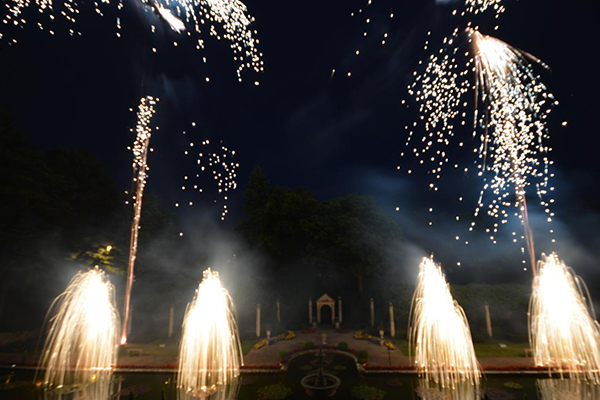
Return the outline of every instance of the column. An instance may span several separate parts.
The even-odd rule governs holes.
[[[313,299],[309,298],[308,303],[308,314],[309,324],[312,325],[313,319],[313,315],[312,300]]]
[[[390,329],[390,337],[393,338],[395,337],[395,325],[394,312],[394,308],[392,302],[389,302],[389,309]]]
[[[375,318],[374,305],[374,301],[372,297],[370,300],[370,321],[371,327],[374,327],[375,323]]]
[[[168,338],[171,338],[173,334],[174,320],[174,306],[172,305],[170,306],[169,315],[168,335]]]
[[[278,298],[276,301],[276,314],[277,322],[279,323],[281,322],[280,307],[280,302]]]
[[[489,305],[486,301],[485,306],[485,315],[487,334],[488,332],[489,337],[493,337],[493,332],[492,328],[490,310]]]
[[[256,337],[259,338],[260,336],[261,329],[260,325],[261,311],[260,304],[257,304],[256,311]]]
[[[342,322],[342,300],[341,296],[338,296],[338,320],[341,325]]]

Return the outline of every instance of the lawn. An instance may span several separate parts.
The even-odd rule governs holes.
[[[256,339],[246,339],[248,340],[243,340],[241,343],[243,355],[247,355],[257,341]]]
[[[139,355],[158,356],[177,356],[179,349],[178,345],[171,344],[167,344],[162,347],[160,342],[153,342],[149,343],[131,343],[125,346],[121,346],[119,349],[119,356],[126,356],[130,354],[128,352],[138,350],[141,354]]]
[[[476,353],[478,357],[525,357],[524,349],[529,347],[529,343],[515,343],[503,340],[489,340],[484,342],[474,343]],[[408,356],[409,354],[408,343],[407,339],[397,338],[393,340],[396,347],[401,351],[403,355]],[[501,343],[506,345],[505,349],[499,346]]]

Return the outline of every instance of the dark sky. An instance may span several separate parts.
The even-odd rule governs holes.
[[[153,122],[161,128],[154,134],[148,190],[158,194],[169,209],[180,199],[182,175],[196,173],[182,154],[189,137],[197,143],[209,137],[213,143],[220,141],[236,151],[242,190],[253,165],[261,165],[273,184],[289,187],[309,187],[321,200],[354,192],[374,195],[384,209],[397,217],[413,240],[430,239],[424,247],[433,251],[431,237],[443,242],[453,237],[453,228],[441,223],[435,231],[426,230],[420,215],[431,205],[445,205],[444,195],[429,196],[425,181],[396,173],[406,135],[403,128],[415,115],[400,105],[418,60],[426,55],[422,50],[428,29],[441,36],[450,32],[460,20],[449,17],[453,6],[424,0],[375,0],[367,7],[367,1],[331,0],[284,2],[247,0],[248,9],[255,18],[267,70],[262,75],[246,71],[243,84],[237,82],[234,63],[227,44],[205,36],[207,47],[202,53],[195,50],[193,41],[174,34],[156,17],[128,4],[120,14],[124,38],[116,38],[116,7],[108,7],[102,19],[84,6],[77,26],[83,36],[68,36],[69,23],[59,19],[53,26],[57,34],[53,36],[30,27],[14,32],[20,41],[15,47],[0,41],[0,106],[9,110],[37,148],[67,147],[85,149],[101,158],[123,189],[129,189],[131,155],[126,148],[134,139],[128,129],[135,125],[135,115],[127,111],[146,93],[162,98]],[[596,232],[599,172],[596,119],[599,84],[596,59],[598,2],[594,0],[506,0],[498,31],[493,30],[494,22],[488,15],[476,20],[482,30],[537,56],[553,69],[542,77],[563,104],[553,113],[550,135],[555,152],[557,228],[568,249],[584,237],[586,257],[564,256],[574,262],[590,264],[600,240]],[[219,197],[207,178],[204,195],[195,199],[197,206],[178,215],[209,210],[217,220],[221,212],[211,204]],[[243,191],[238,189],[231,202],[230,225],[238,220]],[[481,182],[474,178],[463,184],[467,193],[476,192]],[[384,32],[390,33],[385,46],[380,43]],[[157,34],[151,35],[149,24],[157,24]],[[471,212],[474,199],[461,213]],[[360,9],[364,11],[355,18],[350,17]],[[400,214],[392,211],[401,205]],[[567,120],[566,129],[560,123]]]

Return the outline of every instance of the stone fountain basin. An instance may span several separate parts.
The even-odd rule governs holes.
[[[304,388],[308,396],[312,398],[321,398],[319,399],[328,398],[334,396],[338,389],[341,384],[341,380],[337,377],[333,375],[328,374],[324,374],[324,377],[327,383],[325,386],[316,386],[312,383],[316,382],[319,374],[312,374],[305,377],[301,380],[301,384]]]

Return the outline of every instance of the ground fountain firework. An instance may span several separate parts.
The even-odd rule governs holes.
[[[106,278],[105,274],[97,269],[93,269],[85,273],[80,272],[72,280],[65,291],[55,300],[50,309],[56,311],[50,320],[50,326],[44,347],[39,371],[43,371],[43,384],[45,388],[55,391],[67,392],[72,391],[82,391],[94,399],[108,399],[109,384],[112,373],[117,360],[119,319],[114,300],[114,287]]]
[[[590,297],[583,281],[554,254],[542,257],[539,263],[539,274],[534,279],[529,315],[531,349],[533,349],[535,364],[559,371],[561,375],[565,374],[576,380],[584,378],[594,384],[600,384],[600,327],[594,315]]]
[[[233,309],[233,302],[227,290],[222,286],[218,273],[207,269],[192,301],[188,306],[184,318],[180,348],[177,384],[180,398],[209,398],[223,399],[234,398],[238,388],[238,379],[242,362],[242,354],[237,325]]]
[[[463,383],[478,385],[481,375],[474,349],[468,322],[464,311],[452,297],[449,286],[441,269],[431,258],[424,257],[419,267],[418,283],[412,300],[409,325],[409,349],[415,349],[415,366],[427,379],[444,388],[448,387],[454,388]]]

